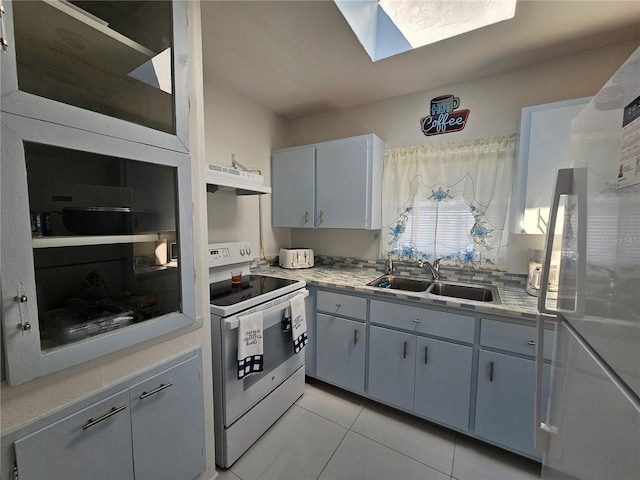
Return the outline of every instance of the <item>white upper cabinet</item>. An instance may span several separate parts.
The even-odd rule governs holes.
[[[187,2],[156,1],[140,2],[35,0],[31,1],[5,1],[8,50],[2,57],[2,110],[136,141],[150,142],[154,145],[186,152],[188,135],[187,52]]]
[[[571,122],[591,98],[581,98],[572,100],[522,108],[520,131],[520,141],[516,174],[512,197],[511,231],[515,233],[545,234],[553,187],[557,169],[571,167],[570,136]]]
[[[272,155],[273,217],[273,227],[313,228],[379,229],[381,225],[381,195],[384,142],[372,133],[338,140],[274,151]]]
[[[0,54],[2,95],[1,228],[3,377],[11,386],[55,372],[194,324],[195,310],[191,168],[187,139],[186,38],[186,2],[78,2],[36,0],[29,2],[4,2],[8,53]]]
[[[315,183],[314,179],[315,151],[314,145],[276,151],[272,152],[272,226],[281,227],[314,228],[315,199]]]

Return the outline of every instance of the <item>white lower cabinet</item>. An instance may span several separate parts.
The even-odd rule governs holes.
[[[319,313],[316,320],[316,336],[317,344],[316,373],[319,378],[358,393],[365,393],[365,360],[366,328],[363,322],[351,320]]]
[[[31,480],[103,479],[108,480],[144,479],[191,480],[206,469],[204,427],[204,410],[200,355],[192,355],[188,358],[135,383],[126,385],[119,391],[19,438],[14,443],[17,478]]]
[[[305,308],[307,328],[308,344],[304,347],[305,361],[305,374],[312,377],[316,377],[316,346],[317,342],[316,337],[316,306],[317,290],[314,286],[307,285],[307,289],[309,290],[309,295],[305,304]]]
[[[473,347],[424,337],[418,337],[416,351],[416,373],[414,411],[420,415],[451,426],[463,431],[468,431],[471,394],[471,388],[473,357]]]
[[[537,459],[542,458],[533,445],[533,400],[536,329],[534,323],[522,319],[502,317],[484,318],[407,303],[380,300],[375,297],[352,295],[318,289],[316,299],[316,369],[314,377],[400,409],[527,457]],[[543,406],[547,402],[551,366],[545,362],[543,375]],[[549,329],[545,331],[545,345],[552,345],[554,332]],[[545,361],[549,361],[551,350],[544,350]]]
[[[193,361],[180,364],[130,388],[131,422],[131,430],[133,439],[134,475],[136,480],[145,479],[188,480],[194,478],[205,469],[204,443],[204,408],[201,369]]]
[[[540,457],[533,444],[533,404],[535,367],[533,360],[516,357],[499,353],[480,350],[479,361],[475,429],[476,435],[515,451],[536,457]],[[548,386],[550,375],[550,365],[544,365],[544,384]],[[543,393],[543,406],[548,398],[548,388]]]
[[[133,479],[133,454],[128,390],[124,390],[108,398],[41,429],[15,442],[16,463],[20,480],[63,479],[92,479],[96,480]]]
[[[373,398],[407,410],[412,410],[414,402],[414,389],[416,362],[416,336],[411,334],[401,332],[375,326],[370,326],[370,335],[369,378],[369,386],[368,393]]]
[[[480,438],[533,458],[541,458],[541,454],[536,451],[533,444],[533,396],[534,398],[536,328],[532,325],[486,319],[482,319],[477,379],[477,393],[475,423],[475,434]],[[550,377],[550,365],[545,363],[543,373],[542,405],[546,405],[549,393]],[[545,330],[545,346],[553,344],[553,330]],[[545,359],[550,358],[550,349],[544,352]]]
[[[369,385],[368,393],[371,397],[406,410],[411,410],[420,415],[463,431],[468,430],[471,389],[473,347],[471,347],[374,326],[370,328]]]
[[[365,394],[366,332],[367,298],[322,290],[317,290],[316,307],[318,312],[316,318],[316,375],[321,379],[357,393]]]

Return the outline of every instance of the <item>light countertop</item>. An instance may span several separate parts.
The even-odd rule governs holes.
[[[308,284],[313,286],[347,290],[353,292],[371,295],[381,299],[396,298],[426,304],[450,307],[466,311],[489,313],[497,315],[533,320],[538,317],[537,298],[530,295],[521,287],[496,285],[501,299],[502,304],[492,304],[478,301],[460,300],[452,298],[443,299],[415,292],[401,292],[397,290],[388,290],[364,286],[369,282],[383,274],[375,269],[344,266],[317,266],[306,269],[286,269],[276,266],[261,265],[252,269],[252,273],[263,275],[304,281]]]

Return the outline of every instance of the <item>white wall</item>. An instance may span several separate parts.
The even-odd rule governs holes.
[[[451,142],[492,135],[518,132],[522,107],[594,95],[638,45],[630,42],[562,58],[514,71],[385,100],[345,110],[328,113],[290,122],[290,146],[300,145],[374,132],[385,141],[388,148],[443,142]],[[379,250],[379,239],[374,238],[374,233],[349,230],[313,230],[292,229],[291,245],[313,248],[317,254],[377,259]],[[419,127],[419,119],[428,114],[431,98],[445,94],[454,94],[461,99],[460,109],[471,109],[466,128],[460,132],[428,137],[424,136]],[[523,236],[511,235],[507,270],[517,273],[526,273],[526,248],[543,248],[544,240],[541,236]],[[551,183],[556,172],[540,172],[548,174]]]
[[[248,168],[260,170],[265,177],[265,185],[271,185],[270,166],[271,150],[284,147],[287,140],[287,124],[282,118],[269,110],[213,80],[205,78],[204,93],[206,152],[206,162],[231,167],[231,157],[234,153],[237,161]],[[271,228],[271,195],[236,196],[233,192],[221,191],[207,194],[208,242],[250,241],[254,251],[254,256],[258,255],[260,244],[264,247],[267,256],[277,255],[280,247],[289,245],[290,237],[289,229]],[[260,236],[262,229],[262,243]]]

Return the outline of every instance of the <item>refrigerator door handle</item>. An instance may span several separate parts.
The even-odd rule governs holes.
[[[537,333],[535,364],[535,384],[534,382],[533,420],[534,448],[545,455],[548,451],[550,439],[550,433],[554,428],[542,421],[541,413],[542,405],[543,377],[544,363],[544,327],[545,321],[557,321],[557,317],[547,317],[539,315],[536,323]]]
[[[549,275],[550,275],[549,268],[551,261],[560,200],[561,196],[567,194],[571,194],[573,190],[573,169],[559,169],[557,175],[556,182],[553,194],[547,228],[547,232],[543,265],[541,274],[539,295],[538,302],[538,309],[540,314],[555,315],[558,311],[547,308],[547,302]]]
[[[583,311],[582,300],[586,270],[586,222],[587,168],[576,168],[574,169],[559,169],[558,173],[550,211],[540,289],[538,308],[540,314],[537,321],[537,335],[535,365],[534,406],[533,418],[534,424],[534,448],[542,453],[547,453],[551,435],[557,428],[542,421],[541,411],[542,403],[544,359],[544,327],[545,321],[558,322],[559,309],[551,309],[547,307],[547,299],[551,261],[553,250],[560,199],[562,195],[573,195],[577,197],[577,238],[575,255],[576,259],[576,282],[574,296],[575,302],[571,313]],[[562,283],[559,283],[558,301],[560,301]]]
[[[547,302],[551,262],[555,237],[560,200],[563,195],[573,195],[577,197],[577,241],[575,254],[577,258],[575,295],[582,295],[584,291],[584,285],[586,270],[586,218],[587,175],[587,168],[571,168],[567,169],[559,169],[552,199],[546,239],[544,260],[541,275],[538,303],[538,313],[555,316],[559,310],[547,307]],[[580,305],[579,299],[575,298],[573,311],[578,310]],[[559,289],[558,294],[559,301],[562,293]]]

